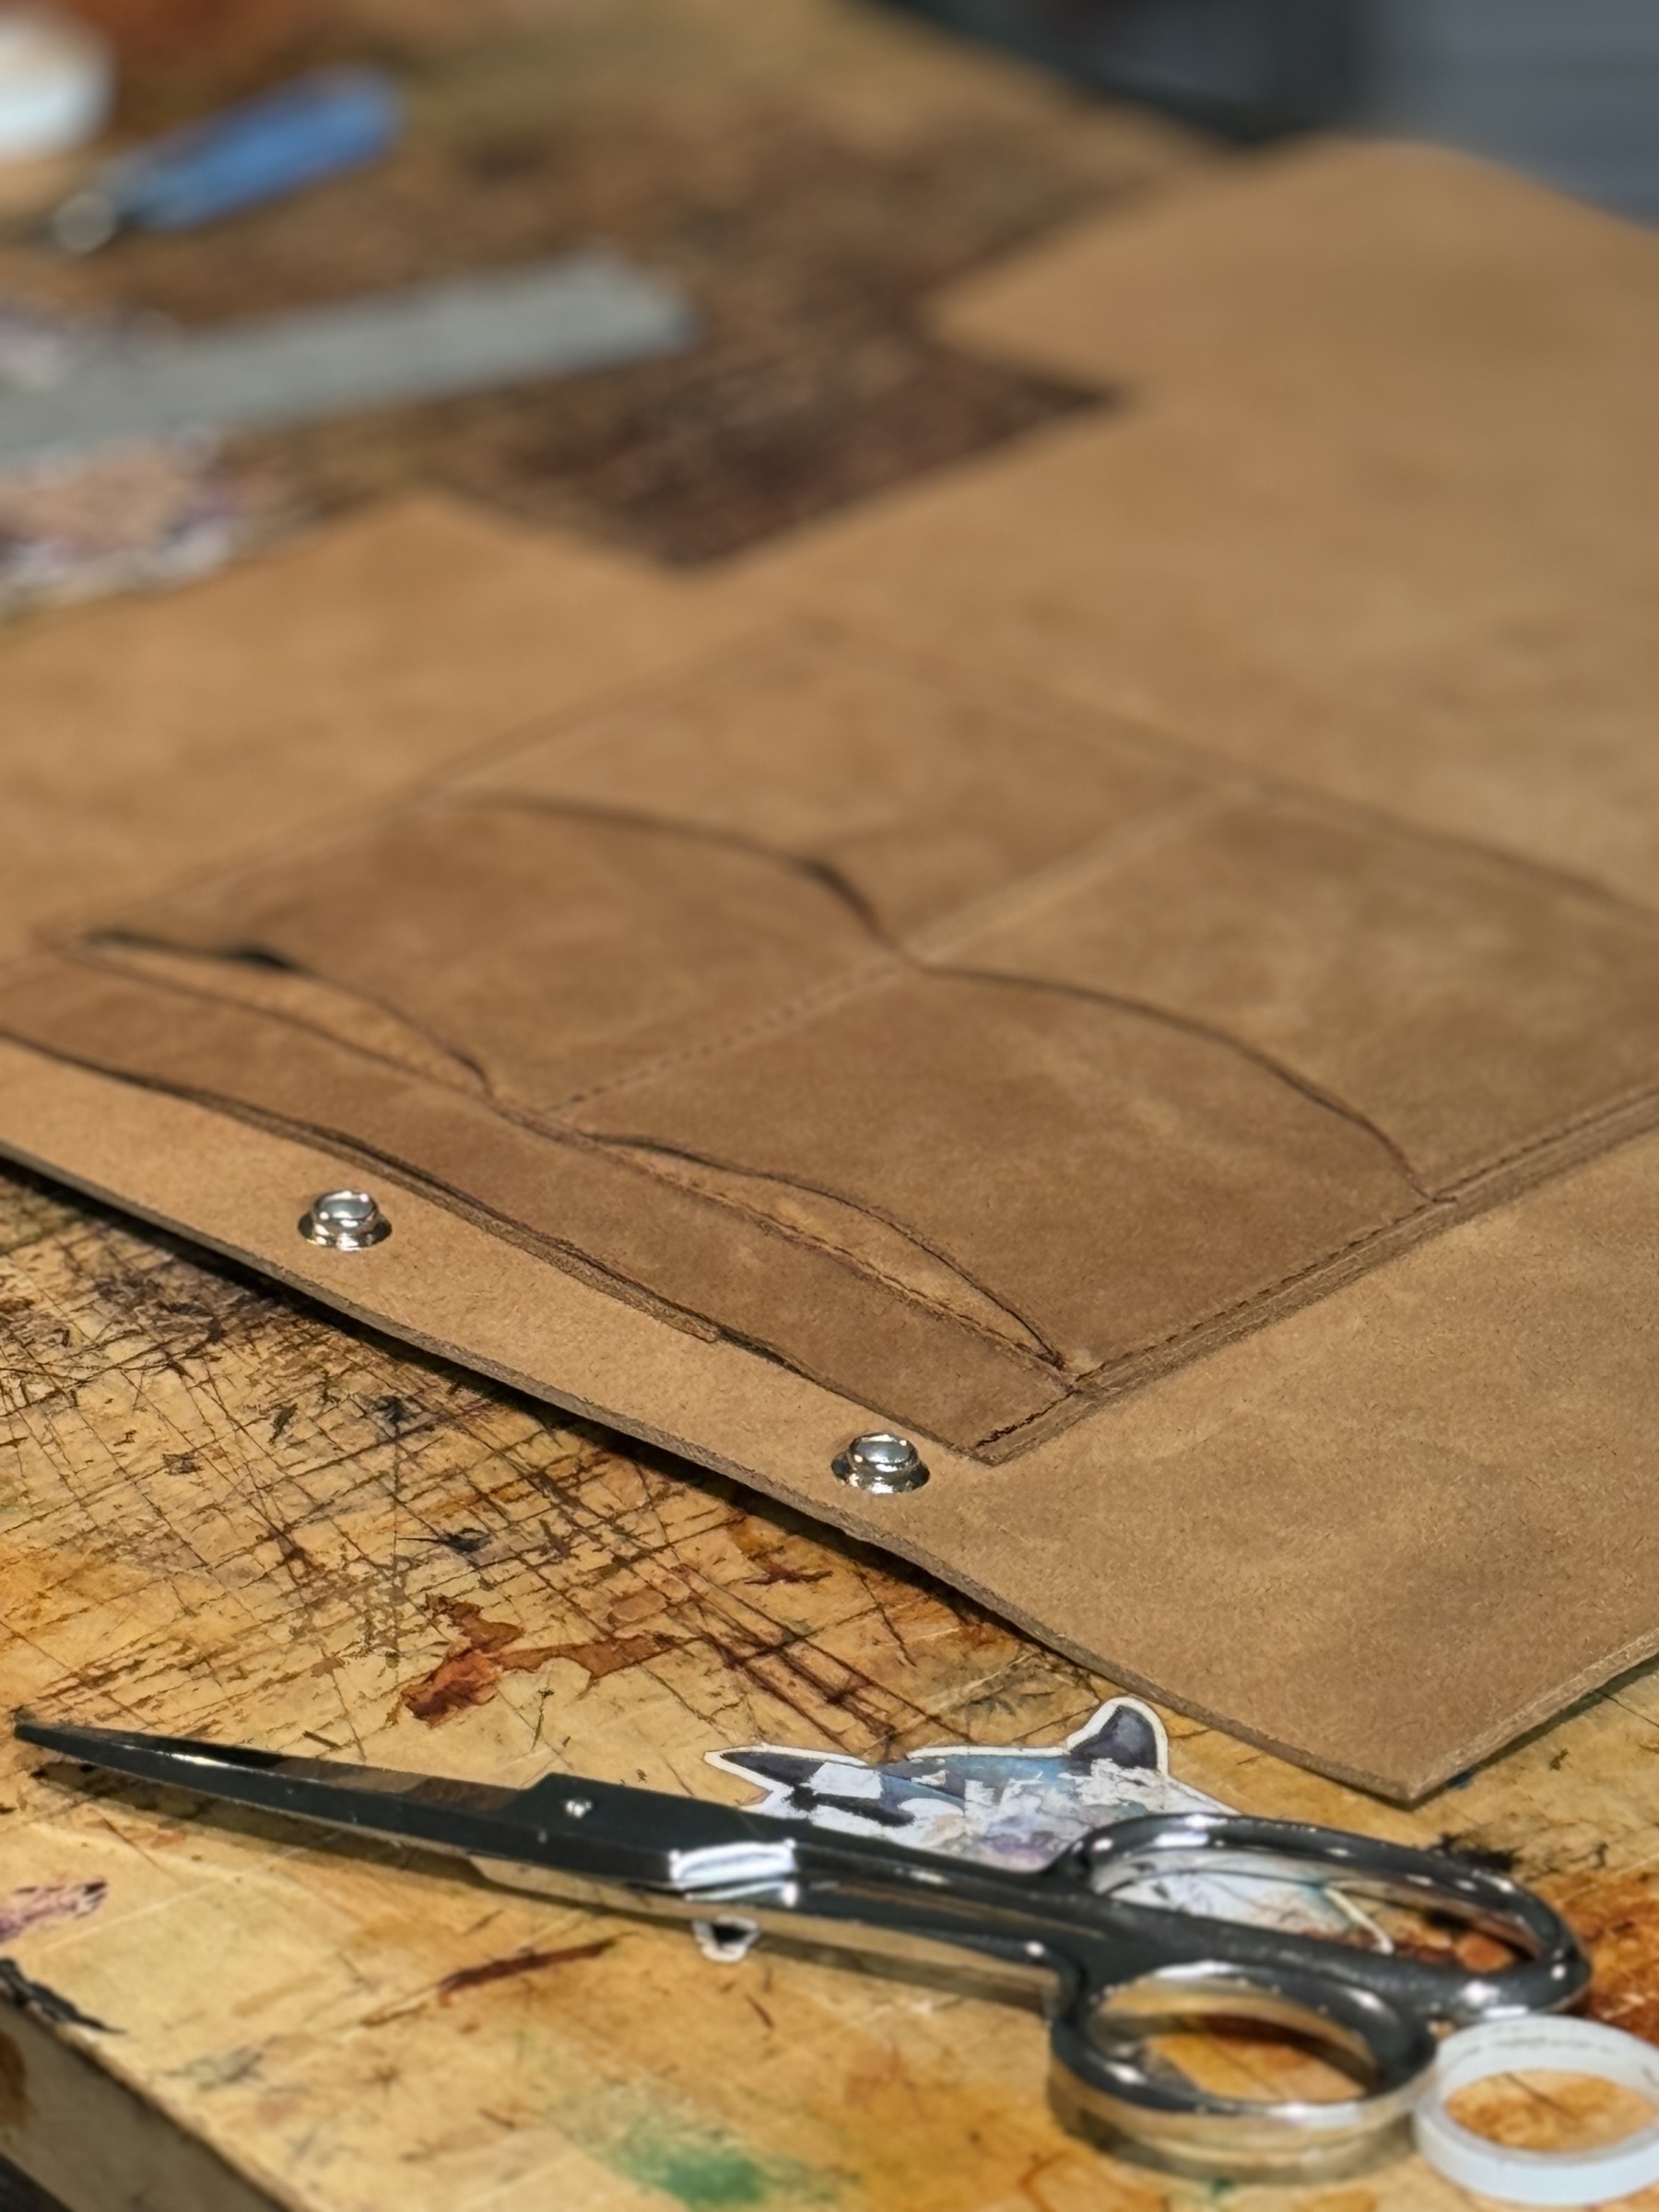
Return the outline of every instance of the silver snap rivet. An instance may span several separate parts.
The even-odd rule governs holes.
[[[593,1806],[591,1800],[576,1797],[565,1800],[563,1810],[571,1818],[579,1820],[584,1818],[591,1813]]]
[[[362,1191],[342,1190],[320,1194],[298,1224],[300,1235],[313,1244],[341,1252],[355,1252],[379,1243],[391,1234],[392,1226],[371,1194]]]
[[[840,1479],[865,1493],[882,1496],[901,1494],[920,1488],[929,1480],[929,1471],[913,1442],[892,1432],[873,1432],[856,1437],[831,1461],[832,1470]]]

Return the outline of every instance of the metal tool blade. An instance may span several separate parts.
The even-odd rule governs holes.
[[[53,389],[0,394],[0,462],[78,452],[133,438],[288,424],[352,411],[460,394],[683,350],[696,334],[695,312],[677,291],[608,250],[596,248],[542,265],[362,299],[340,306],[238,324],[208,332],[132,340],[93,359]]]
[[[522,1792],[463,1781],[147,1734],[46,1723],[22,1715],[14,1725],[18,1738],[98,1769],[305,1821],[491,1863],[513,1863],[607,1882],[612,1888],[695,1888],[782,1874],[793,1851],[778,1823],[714,1803],[556,1774]]]

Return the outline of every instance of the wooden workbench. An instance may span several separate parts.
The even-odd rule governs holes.
[[[557,1767],[742,1800],[703,1755],[760,1739],[886,1758],[932,1742],[1053,1742],[1110,1688],[938,1589],[759,1505],[717,1478],[654,1457],[367,1335],[30,1182],[0,1176],[0,1590],[4,1704],[519,1782]],[[1113,2163],[1062,2133],[1046,2108],[1042,2030],[1023,2012],[777,1958],[713,1966],[683,1936],[510,1895],[444,1861],[300,1840],[277,1825],[125,1785],[85,1789],[0,1749],[0,2148],[78,2212],[649,2212],[840,2206],[857,2212],[1151,2212],[1207,2203],[1212,2193]],[[1659,1679],[1644,1672],[1413,1814],[1389,1809],[1172,1718],[1176,1774],[1235,1805],[1500,1853],[1563,1904],[1595,1948],[1599,2016],[1659,2037],[1659,1900],[1649,1881],[1659,1785]],[[1459,2196],[1412,2160],[1338,2188],[1230,2197],[1254,2212],[1288,2203],[1336,2212],[1456,2205]],[[1499,2117],[1524,2139],[1607,2124],[1600,2107],[1516,2091]],[[1199,2065],[1263,2067],[1266,2054],[1199,2053]]]

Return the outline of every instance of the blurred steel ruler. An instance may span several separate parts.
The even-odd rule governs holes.
[[[357,300],[338,306],[230,324],[206,332],[131,337],[94,356],[46,390],[0,392],[0,462],[10,463],[197,429],[228,429],[274,426],[500,387],[683,350],[697,335],[696,312],[678,292],[609,250],[594,248],[551,262]]]

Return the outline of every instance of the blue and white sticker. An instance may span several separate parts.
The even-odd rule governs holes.
[[[1040,1869],[1092,1830],[1139,1814],[1231,1809],[1170,1774],[1168,1734],[1157,1713],[1137,1699],[1118,1696],[1055,1747],[932,1747],[876,1765],[841,1752],[803,1750],[765,1744],[708,1754],[709,1763],[763,1789],[758,1813],[811,1823],[829,1831],[885,1838],[905,1846],[1018,1870]],[[1277,1878],[1181,1872],[1115,1893],[1126,1900],[1300,1933],[1364,1938],[1377,1948],[1388,1948],[1385,1937],[1353,1902],[1334,1889]]]

